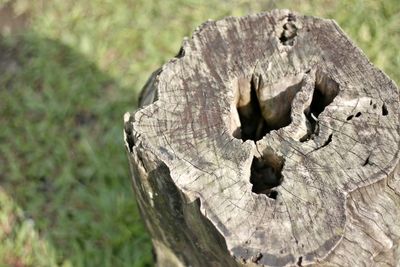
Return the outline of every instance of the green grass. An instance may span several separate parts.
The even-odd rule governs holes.
[[[140,220],[132,191],[122,137],[122,116],[126,110],[135,110],[137,94],[148,76],[161,64],[175,55],[184,36],[189,36],[195,27],[208,18],[217,19],[229,15],[237,16],[274,8],[291,8],[307,14],[335,19],[348,34],[366,53],[372,61],[399,84],[400,78],[400,55],[397,50],[400,39],[400,5],[397,0],[383,1],[327,1],[266,1],[258,3],[251,1],[184,1],[114,0],[70,1],[60,0],[46,1],[16,0],[11,7],[16,14],[25,14],[23,25],[7,28],[1,26],[0,53],[0,266],[152,266],[152,261],[150,240]],[[0,0],[0,8],[10,1]]]

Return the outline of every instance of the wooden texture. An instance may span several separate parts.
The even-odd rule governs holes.
[[[186,38],[178,55],[153,74],[144,88],[140,100],[141,108],[134,114],[125,114],[125,136],[135,193],[142,216],[151,234],[159,266],[400,266],[400,236],[399,93],[394,82],[370,63],[366,57],[349,39],[334,21],[304,16],[285,10],[275,10],[268,13],[206,22],[195,31],[191,39]]]

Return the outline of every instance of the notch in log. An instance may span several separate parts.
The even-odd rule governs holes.
[[[275,10],[268,13],[206,22],[195,31],[191,39],[185,39],[179,54],[152,75],[143,90],[140,101],[141,108],[133,114],[125,114],[125,138],[130,164],[135,194],[143,218],[152,238],[159,266],[315,266],[398,266],[400,261],[399,92],[393,81],[371,64],[363,53],[349,39],[334,21],[305,16],[285,10]]]

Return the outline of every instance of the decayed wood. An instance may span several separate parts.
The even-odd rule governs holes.
[[[159,266],[357,266],[400,266],[400,236],[399,93],[394,83],[382,72],[374,67],[360,50],[351,42],[334,21],[304,16],[285,10],[276,10],[269,13],[206,22],[197,29],[191,39],[185,39],[178,55],[153,74],[143,90],[140,102],[142,107],[134,114],[125,114],[125,135],[136,196],[140,210],[152,237]]]

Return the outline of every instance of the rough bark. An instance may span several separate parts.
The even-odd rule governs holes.
[[[134,114],[125,114],[125,137],[132,174],[135,194],[143,217],[152,237],[159,266],[400,266],[400,236],[399,93],[393,81],[371,64],[363,53],[348,38],[334,21],[304,16],[285,10],[276,10],[269,13],[206,22],[197,29],[191,39],[185,39],[178,55],[153,74],[144,88],[140,100],[141,108]]]

